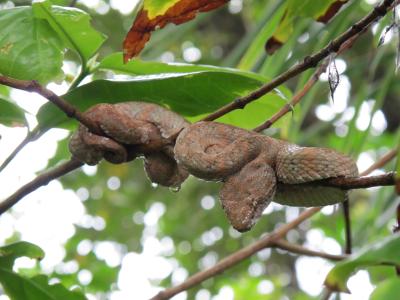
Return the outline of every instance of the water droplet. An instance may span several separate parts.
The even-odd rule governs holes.
[[[179,186],[175,187],[171,187],[169,188],[171,192],[172,192],[176,193],[180,191],[181,187]]]

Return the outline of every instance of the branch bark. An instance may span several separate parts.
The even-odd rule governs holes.
[[[388,186],[395,185],[395,178],[396,172],[390,172],[381,175],[373,176],[365,176],[350,178],[345,178],[343,177],[327,179],[327,180],[318,181],[318,184],[326,186],[336,187],[347,190],[348,189],[359,189],[372,187],[379,186]]]

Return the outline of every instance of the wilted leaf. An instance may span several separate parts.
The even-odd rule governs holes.
[[[329,58],[328,75],[328,80],[331,96],[333,102],[334,100],[334,94],[340,82],[340,76],[338,71],[337,68],[335,60],[335,54],[331,54]]]
[[[348,0],[330,0],[326,1],[304,0],[288,0],[287,9],[283,17],[279,26],[275,31],[272,37],[267,40],[265,47],[267,53],[271,55],[283,45],[288,39],[292,33],[295,25],[296,27],[297,18],[312,18],[319,22],[327,23],[339,10]]]
[[[193,19],[198,12],[206,12],[217,8],[228,2],[230,0],[148,0],[144,0],[143,6],[139,12],[129,32],[124,41],[124,61],[126,62],[133,57],[139,54],[144,47],[144,46],[150,38],[152,31],[161,28],[170,23],[173,23],[177,25]]]
[[[348,292],[347,281],[352,274],[357,270],[361,268],[365,268],[371,266],[381,265],[385,264],[390,265],[400,265],[400,256],[398,255],[400,247],[400,237],[399,233],[394,235],[390,236],[377,243],[369,245],[361,250],[358,254],[352,255],[350,258],[336,264],[336,266],[330,271],[325,280],[325,285],[330,289],[334,291]]]
[[[390,25],[385,28],[379,39],[378,45],[376,46],[380,47],[385,41],[386,37],[389,31],[390,32],[392,30],[395,25],[396,24],[392,23]]]

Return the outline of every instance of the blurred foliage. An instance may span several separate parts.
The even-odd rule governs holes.
[[[42,275],[38,275],[32,278],[28,278],[16,273],[12,270],[15,260],[21,257],[27,257],[39,260],[43,258],[45,254],[38,246],[25,242],[18,242],[0,248],[0,282],[7,294],[13,299],[23,299],[30,300],[41,299],[45,300],[62,299],[81,300],[85,299],[84,295],[76,291],[68,291],[61,283],[49,285],[47,276]]]
[[[306,14],[291,16],[293,30],[282,47],[272,55],[266,55],[264,45],[278,27],[287,1],[247,0],[232,2],[226,7],[200,16],[190,22],[180,26],[168,26],[154,33],[142,54],[141,59],[130,71],[116,61],[110,63],[110,58],[120,54],[122,41],[134,18],[134,12],[124,15],[109,6],[109,1],[102,1],[98,7],[87,7],[78,1],[77,7],[90,14],[93,26],[107,38],[95,59],[103,64],[99,66],[87,61],[101,42],[90,44],[92,50],[82,51],[63,40],[75,52],[67,51],[64,60],[80,66],[82,61],[87,64],[85,72],[93,71],[92,82],[70,91],[68,95],[78,101],[90,100],[83,96],[92,95],[95,101],[104,100],[106,90],[117,87],[118,100],[134,100],[135,93],[130,93],[131,84],[120,81],[113,85],[103,79],[115,78],[110,72],[120,73],[134,83],[138,75],[181,72],[170,84],[172,91],[152,81],[141,89],[140,101],[152,93],[160,101],[185,114],[192,116],[206,113],[234,98],[235,93],[244,94],[268,78],[272,78],[287,69],[305,56],[317,51],[371,10],[373,6],[365,1],[350,1],[326,24],[317,23]],[[102,242],[111,243],[123,256],[129,253],[142,253],[149,240],[158,241],[164,248],[159,255],[175,266],[175,271],[162,278],[151,278],[153,286],[168,287],[179,282],[179,272],[194,274],[244,246],[256,241],[260,236],[291,220],[301,210],[274,205],[249,233],[239,234],[231,228],[221,208],[217,203],[219,184],[204,182],[191,177],[184,184],[179,192],[153,186],[145,176],[141,161],[116,166],[101,162],[94,176],[78,171],[60,179],[64,187],[76,191],[84,203],[87,222],[75,226],[75,234],[66,242],[64,263],[75,262],[79,265],[78,272],[68,273],[56,268],[50,276],[69,288],[78,286],[98,299],[108,299],[112,291],[116,291],[121,262],[110,262],[107,258],[99,257],[93,249]],[[344,92],[336,95],[334,104],[329,98],[329,89],[326,79],[321,79],[290,114],[268,134],[304,145],[329,147],[343,151],[364,162],[366,157],[375,161],[399,143],[400,86],[395,73],[396,38],[389,39],[380,48],[376,47],[381,33],[392,18],[389,14],[378,24],[363,34],[352,48],[339,57],[338,65]],[[267,249],[235,267],[189,291],[186,299],[191,299],[207,290],[212,295],[217,295],[224,286],[233,288],[235,299],[315,299],[300,288],[296,265],[299,257],[283,251]],[[395,194],[392,187],[353,191],[351,202],[354,245],[356,250],[390,235],[399,198]],[[238,111],[226,116],[225,122],[234,115],[236,124],[248,128],[267,118],[285,104],[284,100],[302,88],[313,71],[307,71],[280,88],[284,96],[270,94],[252,110]],[[290,232],[287,237],[290,242],[302,244],[310,241],[310,228],[344,246],[344,222],[340,208],[318,215]],[[382,266],[368,269],[371,282],[378,285],[377,294],[387,291],[395,274],[393,266]],[[57,153],[49,162],[49,166],[68,158],[67,139],[59,143]],[[238,68],[230,71],[219,68],[212,70],[204,66],[168,66],[159,63],[171,61]],[[22,122],[21,114],[14,110],[9,103],[0,99],[0,122],[10,125],[2,112],[5,105],[11,109],[13,121]],[[55,75],[54,64],[59,64],[59,56],[53,61],[48,60],[44,66],[51,70],[44,73],[43,82]],[[94,277],[88,284],[81,284],[77,275],[80,270],[89,270]],[[13,1],[1,0],[0,5],[18,6],[30,5],[31,1]],[[49,127],[60,122],[47,112],[41,114]],[[169,99],[183,98],[175,106],[163,100],[163,95]],[[21,67],[32,67],[29,76],[38,72],[35,62]],[[8,90],[0,86],[0,94],[4,99],[8,99]],[[71,1],[53,0],[53,4],[67,6]],[[153,221],[148,220],[153,211],[162,212]],[[13,29],[22,35],[28,33],[15,25]],[[384,168],[389,171],[395,169],[393,161]],[[19,240],[17,231],[7,242]],[[79,74],[66,74],[67,80]],[[114,94],[109,94],[106,100],[111,102]],[[104,226],[97,226],[93,219],[101,222]],[[0,10],[0,24],[5,13]],[[48,104],[41,111],[52,110]],[[196,96],[205,102],[195,103]],[[86,107],[88,103],[79,102],[80,107]],[[186,76],[188,81],[177,81]],[[181,89],[182,82],[189,85]],[[220,90],[214,86],[222,83]],[[58,32],[53,23],[52,30]]]

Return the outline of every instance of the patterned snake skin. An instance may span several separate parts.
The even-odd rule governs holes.
[[[72,136],[69,147],[74,157],[88,164],[96,164],[103,158],[112,163],[121,163],[132,160],[139,156],[144,156],[146,171],[151,181],[166,186],[178,187],[187,177],[189,173],[202,179],[223,182],[220,197],[222,205],[232,226],[239,231],[247,231],[254,225],[268,204],[272,201],[291,206],[323,206],[345,201],[348,192],[337,188],[318,185],[319,180],[338,177],[356,177],[358,173],[355,163],[350,158],[330,149],[322,148],[302,147],[256,133],[228,125],[214,122],[202,122],[191,125],[177,114],[155,104],[139,102],[129,102],[116,104],[99,104],[88,110],[85,115],[97,124],[107,137],[92,134],[82,124]],[[173,137],[178,136],[175,146]]]

